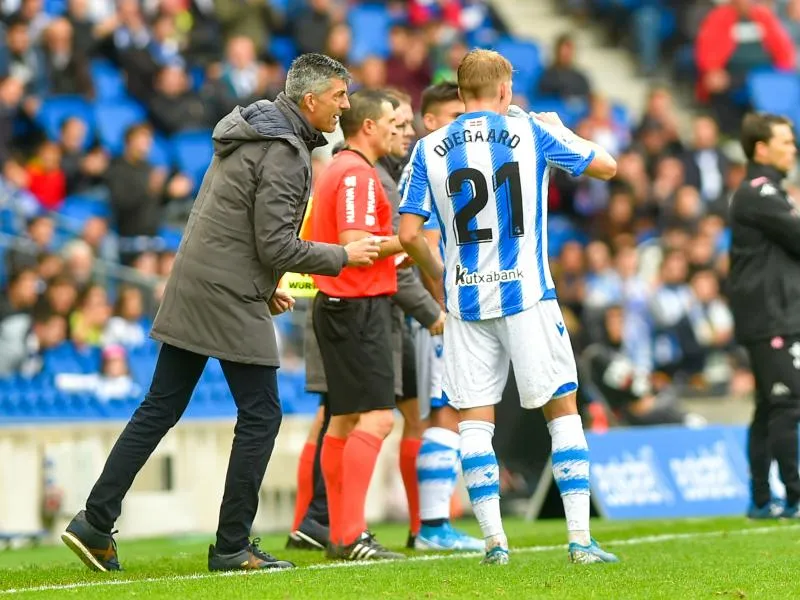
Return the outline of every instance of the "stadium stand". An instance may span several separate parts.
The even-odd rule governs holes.
[[[614,44],[628,46],[644,76],[658,74],[639,111],[599,92],[598,75],[581,68],[567,35],[557,46],[513,34],[489,2],[477,0],[382,2],[271,1],[268,10],[234,22],[220,21],[212,6],[235,1],[121,2],[117,16],[98,2],[79,15],[71,2],[48,0],[33,19],[3,7],[0,40],[0,237],[0,422],[26,423],[127,419],[149,383],[158,347],[146,337],[195,192],[213,152],[209,131],[221,115],[256,98],[274,98],[290,61],[301,51],[325,52],[346,62],[354,74],[353,89],[392,86],[408,91],[417,104],[421,90],[432,81],[452,77],[462,55],[475,44],[495,48],[515,63],[515,102],[531,110],[555,112],[580,134],[612,150],[619,162],[619,176],[609,184],[555,174],[550,183],[549,256],[576,353],[584,356],[584,378],[593,379],[591,357],[602,356],[627,366],[626,394],[612,398],[598,386],[587,385],[583,399],[588,419],[610,412],[613,423],[626,424],[632,406],[649,398],[700,395],[721,401],[753,389],[746,363],[732,341],[731,317],[724,298],[727,259],[726,202],[744,175],[741,153],[723,143],[736,133],[730,119],[750,107],[800,116],[800,82],[793,61],[799,20],[778,0],[765,18],[787,45],[766,38],[761,58],[709,96],[709,72],[728,68],[707,62],[704,30],[716,40],[709,14],[718,8],[708,1],[569,0],[558,7],[599,25]],[[286,414],[312,414],[319,398],[304,391],[301,332],[306,306],[300,301],[295,312],[277,318],[283,358],[279,384]],[[217,361],[211,360],[187,413],[192,418],[232,417],[235,410]],[[120,236],[120,217],[127,205],[109,186],[109,171],[123,190],[138,177],[152,184],[138,201],[155,207],[155,222],[135,223],[136,233]],[[46,43],[47,28],[65,19],[72,31],[70,51],[58,53]],[[689,133],[682,130],[674,98],[696,92],[697,115]],[[62,91],[81,63],[88,65],[91,89]],[[124,139],[131,126],[147,123],[152,133],[128,148]],[[622,309],[622,337],[611,330],[610,313]],[[325,166],[324,152],[314,161],[317,172]],[[176,67],[183,77],[161,77]],[[65,127],[68,116],[83,126]],[[647,382],[633,391],[632,381]]]

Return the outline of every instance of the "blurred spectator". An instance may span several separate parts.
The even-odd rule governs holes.
[[[209,70],[206,88],[206,94],[213,105],[214,112],[212,121],[216,122],[228,113],[237,105],[245,106],[260,99],[274,99],[279,91],[279,82],[275,80],[275,69],[257,60],[256,47],[250,37],[238,36],[230,39],[226,45],[225,62]]]
[[[106,289],[99,285],[93,284],[87,287],[79,299],[76,309],[70,317],[70,333],[72,341],[78,346],[100,346],[103,341],[103,333],[111,315],[111,310],[108,304]]]
[[[687,184],[695,187],[700,191],[703,201],[711,206],[715,205],[722,199],[725,188],[725,175],[727,171],[729,162],[720,148],[717,123],[710,116],[700,115],[694,119],[692,140],[683,156],[685,179]]]
[[[457,81],[457,72],[458,66],[469,51],[469,47],[460,39],[456,39],[446,47],[443,64],[439,65],[434,74],[433,83],[439,83],[445,81]]]
[[[693,297],[693,303],[691,311],[691,318],[696,338],[703,349],[708,352],[715,349],[724,349],[732,344],[734,324],[732,314],[729,308],[720,296],[718,282],[713,270],[704,269],[696,272],[691,279],[691,286]]]
[[[6,376],[16,373],[31,377],[39,373],[43,363],[42,352],[58,346],[66,340],[67,330],[66,318],[52,311],[47,304],[36,305],[32,315],[26,314],[18,315],[11,320],[4,320],[0,328],[0,346],[3,350],[0,354],[0,376]]]
[[[245,37],[250,39],[256,48],[267,48],[269,32],[279,28],[281,24],[280,16],[272,9],[270,2],[262,2],[250,0],[213,0],[216,16],[219,20],[224,38],[226,43],[237,37]]]
[[[630,143],[630,132],[625,126],[617,122],[613,117],[611,104],[608,98],[595,93],[591,98],[589,108],[589,113],[582,125],[585,129],[586,138],[602,146],[614,156],[618,156]]]
[[[50,281],[45,293],[44,299],[53,312],[64,317],[69,317],[76,305],[78,296],[78,291],[73,281],[70,276],[66,274],[62,274],[57,276]]]
[[[65,265],[62,257],[58,254],[46,252],[39,255],[37,263],[37,271],[43,285],[46,285],[64,272]]]
[[[636,133],[637,139],[645,128],[655,124],[662,133],[664,138],[664,151],[673,154],[681,152],[682,147],[678,117],[671,91],[669,88],[660,85],[654,87],[650,90],[641,123]]]
[[[748,0],[732,0],[729,4],[716,7],[707,16],[700,27],[695,48],[695,55],[698,71],[697,95],[701,101],[710,103],[722,131],[729,134],[737,130],[747,107],[746,98],[746,80],[749,73],[758,68],[773,67],[779,69],[793,69],[795,65],[795,49],[791,39],[778,18],[770,7]]]
[[[107,181],[110,192],[110,202],[120,238],[133,238],[139,236],[156,236],[162,221],[162,209],[164,204],[176,198],[184,198],[191,193],[192,184],[187,177],[179,174],[169,178],[163,169],[156,168],[147,160],[152,144],[152,133],[149,125],[139,124],[129,128],[125,135],[125,147],[122,156],[113,160],[107,172]],[[123,257],[126,263],[130,258],[130,250],[126,250],[127,258]]]
[[[50,22],[45,32],[44,61],[48,83],[48,90],[50,94],[63,94],[80,95],[90,98],[94,95],[93,83],[90,72],[88,58],[76,51],[73,39],[74,32],[71,24],[67,18],[57,18]]]
[[[556,39],[553,55],[553,62],[543,73],[538,84],[538,94],[547,97],[557,97],[567,101],[574,100],[588,101],[591,90],[591,86],[585,74],[574,65],[575,47],[573,38],[568,34],[562,34]]]
[[[609,244],[620,234],[632,234],[635,208],[635,201],[629,186],[617,186],[611,193],[608,202],[608,207],[596,222],[598,227],[595,233],[595,237]]]
[[[28,26],[24,21],[14,20],[7,26],[5,47],[0,47],[0,78],[10,77],[22,83],[24,99],[22,107],[27,115],[31,117],[37,113],[42,97],[47,91],[46,71],[44,58],[40,50],[31,43]]]
[[[54,226],[53,219],[45,214],[39,214],[28,220],[26,236],[16,240],[6,255],[6,264],[8,272],[12,273],[24,268],[35,268],[41,255],[48,251],[52,247],[54,235]]]
[[[120,66],[124,70],[128,92],[134,97],[142,101],[146,100],[152,91],[153,79],[158,67],[151,53],[152,36],[137,0],[118,0],[117,13],[97,26],[94,33],[98,39],[98,51]]]
[[[554,278],[556,287],[558,291],[560,304],[570,309],[576,316],[580,317],[585,295],[584,260],[583,247],[578,241],[569,241],[562,246],[558,261],[554,270]]]
[[[620,286],[619,277],[612,267],[610,250],[607,244],[601,241],[592,241],[586,248],[588,271],[586,278],[586,293],[585,306],[594,309],[607,307],[619,297],[619,290]]]
[[[65,272],[71,279],[79,293],[82,293],[90,283],[94,274],[95,262],[94,254],[90,246],[82,240],[73,240],[64,247],[63,252],[66,267]]]
[[[659,216],[663,217],[669,214],[670,209],[674,204],[675,196],[684,182],[683,164],[678,158],[667,156],[662,158],[655,163],[655,177],[652,185],[651,198],[653,205],[653,209]]]
[[[331,16],[332,4],[331,0],[309,0],[307,5],[296,18],[292,26],[292,33],[299,53],[319,53],[324,51],[326,42],[331,26]]]
[[[156,64],[160,66],[185,66],[185,61],[182,56],[181,38],[177,30],[175,19],[173,15],[162,13],[155,20],[153,24],[153,37],[150,44],[150,52]]]
[[[83,225],[80,238],[89,246],[96,257],[106,261],[115,262],[118,260],[115,246],[108,235],[109,229],[107,220],[101,217],[95,216],[87,218]]]
[[[87,130],[87,126],[82,120],[76,117],[69,117],[62,123],[60,144],[62,155],[61,163],[66,179],[66,189],[67,195],[83,194],[102,194],[100,188],[109,163],[108,155],[102,148],[96,147],[85,153]]]
[[[59,210],[66,196],[67,185],[66,176],[61,166],[61,148],[56,142],[44,141],[39,146],[35,154],[28,163],[26,169],[28,177],[28,188],[32,195],[37,198],[42,208],[49,210]]]
[[[105,344],[117,344],[129,348],[138,348],[146,342],[150,324],[144,316],[144,302],[141,289],[133,286],[122,286],[118,291],[118,296],[114,311],[114,316],[109,320],[104,332],[103,339]]]
[[[72,26],[73,32],[73,48],[76,53],[87,57],[91,56],[95,48],[96,41],[95,30],[95,23],[90,12],[90,0],[69,0],[66,16]]]
[[[136,384],[131,376],[125,349],[119,345],[109,345],[103,349],[101,363],[100,372],[95,374],[58,373],[54,381],[56,388],[60,391],[70,393],[80,393],[87,392],[92,394],[99,400],[105,402],[113,400],[121,400],[133,398],[137,398],[141,392],[140,386]]]
[[[19,113],[20,107],[24,92],[24,85],[21,79],[9,76],[0,81],[0,165],[5,167],[8,161],[12,156],[12,140],[14,133],[14,122]]]
[[[32,43],[38,43],[51,18],[44,10],[44,0],[20,0],[19,5],[19,10],[12,16],[12,20],[19,20],[27,25]]]
[[[390,56],[386,63],[386,83],[391,86],[403,90],[411,97],[414,110],[418,111],[422,92],[431,83],[432,77],[431,65],[428,60],[428,49],[423,33],[413,30],[406,26],[398,24],[393,26],[390,31]]]
[[[385,88],[387,83],[387,66],[384,60],[376,56],[368,56],[362,62],[357,70],[358,82],[363,89],[377,90]]]
[[[347,23],[339,23],[332,26],[329,30],[327,35],[324,49],[324,53],[344,64],[349,63],[349,56],[352,43],[352,31]]]
[[[629,355],[624,351],[625,321],[624,309],[619,306],[613,306],[606,309],[604,313],[603,339],[585,350],[581,358],[595,398],[607,405],[623,424],[632,425],[682,424],[687,421],[687,415],[677,408],[677,397],[668,393],[657,398],[652,388],[649,371],[638,368]]]
[[[181,66],[175,64],[161,68],[156,81],[155,93],[149,101],[149,111],[152,122],[159,131],[167,135],[171,135],[178,132],[194,129],[204,129],[213,126],[212,117],[209,113],[206,103],[190,89],[189,81],[187,75]]]
[[[22,314],[29,314],[31,310],[36,302],[38,295],[38,275],[35,269],[28,267],[15,272],[10,276],[6,292],[0,299],[0,328],[5,320],[13,315]]]

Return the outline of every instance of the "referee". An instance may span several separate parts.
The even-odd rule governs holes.
[[[730,209],[732,240],[730,255],[729,295],[735,321],[737,340],[747,348],[756,384],[756,406],[749,432],[748,451],[751,475],[752,503],[748,513],[749,518],[799,517],[800,477],[798,473],[798,423],[800,419],[800,211],[793,200],[782,187],[782,181],[795,165],[797,151],[791,122],[784,117],[768,114],[749,114],[743,121],[741,143],[748,160],[747,176],[732,198]],[[786,488],[786,503],[782,506],[772,499],[769,482],[770,463],[777,460],[780,476]]]
[[[346,145],[333,159],[316,183],[311,223],[311,238],[318,242],[343,243],[375,237],[385,238],[378,260],[369,268],[346,268],[336,277],[315,275],[314,280],[319,290],[313,305],[313,322],[326,377],[331,418],[321,451],[321,464],[327,495],[330,520],[328,557],[347,560],[382,559],[403,559],[404,555],[392,552],[381,546],[367,530],[365,519],[366,496],[383,440],[392,431],[395,402],[395,376],[392,342],[392,296],[397,292],[397,277],[394,256],[402,250],[397,237],[392,235],[392,208],[374,165],[390,152],[396,131],[395,112],[390,97],[380,91],[362,90],[352,95],[350,110],[342,114],[341,125]]]

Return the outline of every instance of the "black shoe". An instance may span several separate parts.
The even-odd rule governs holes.
[[[116,543],[112,535],[117,532],[106,533],[99,530],[89,523],[83,509],[75,516],[61,536],[62,541],[92,570],[101,572],[116,571],[122,570],[118,559]]]
[[[270,554],[263,551],[259,548],[260,538],[255,538],[249,546],[238,552],[230,554],[218,553],[213,545],[209,545],[208,566],[209,571],[226,571],[272,569],[284,569],[296,567],[292,562],[280,560]]]
[[[288,538],[286,546],[287,549],[310,550],[324,550],[329,544],[329,528],[310,518],[305,518],[296,531],[291,532]]]
[[[369,560],[401,560],[407,557],[403,554],[389,550],[377,542],[374,535],[367,530],[353,543],[346,546],[332,544],[327,547],[326,554],[327,558],[352,561]]]
[[[415,545],[416,539],[417,536],[410,532],[409,533],[406,544],[406,548],[409,549],[415,549]]]

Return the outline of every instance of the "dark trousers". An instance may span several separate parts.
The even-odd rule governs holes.
[[[324,479],[321,468],[321,454],[323,442],[330,422],[331,414],[328,405],[327,394],[323,394],[324,418],[323,424],[318,437],[315,454],[313,471],[314,491],[313,496],[306,513],[305,518],[310,518],[326,526],[329,524],[329,518],[327,497]]]
[[[796,504],[800,499],[800,475],[798,471],[798,424],[800,420],[800,336],[783,338],[777,337],[770,340],[751,344],[747,347],[755,379],[756,391],[756,406],[749,432],[748,446],[753,502],[760,507],[770,501],[769,471],[772,459],[777,461],[781,479],[786,488],[787,504]]]
[[[282,418],[277,382],[277,367],[219,361],[238,410],[237,420],[225,485],[216,540],[217,550],[222,553],[233,553],[247,547],[252,525],[257,509],[260,488]],[[160,352],[149,392],[119,437],[108,458],[104,468],[87,501],[87,518],[92,525],[104,531],[110,531],[121,512],[122,501],[138,473],[160,441],[182,416],[206,364],[207,357],[164,344]]]

